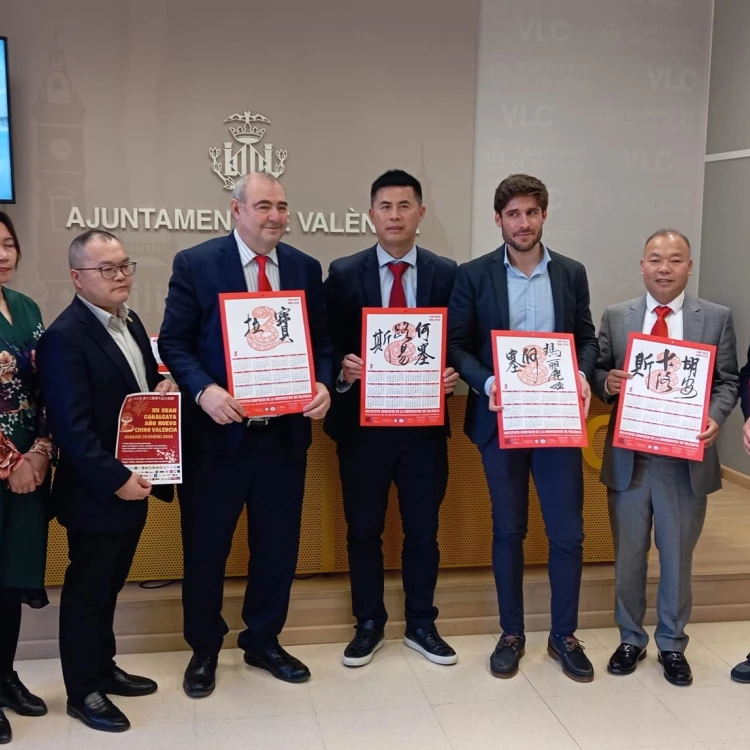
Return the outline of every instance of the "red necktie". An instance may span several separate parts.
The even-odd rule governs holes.
[[[657,306],[654,310],[657,316],[657,319],[652,328],[651,335],[665,338],[669,338],[669,331],[666,318],[673,310],[667,306]]]
[[[389,303],[388,307],[406,308],[407,304],[403,282],[403,275],[410,265],[405,262],[388,262],[388,266],[393,275],[393,282],[390,294]]]
[[[259,266],[258,275],[258,292],[269,292],[273,290],[265,270],[268,260],[268,256],[264,255],[256,255],[255,258]]]

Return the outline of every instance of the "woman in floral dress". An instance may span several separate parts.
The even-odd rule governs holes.
[[[48,603],[44,587],[48,522],[49,483],[47,475],[52,452],[52,445],[44,423],[44,413],[38,402],[38,388],[35,364],[36,343],[43,330],[39,307],[30,298],[5,286],[13,278],[21,253],[16,233],[8,216],[0,211],[0,358],[0,745],[11,741],[11,728],[2,708],[9,708],[24,716],[40,716],[48,712],[45,703],[26,689],[13,668],[20,628],[22,604],[39,609]]]

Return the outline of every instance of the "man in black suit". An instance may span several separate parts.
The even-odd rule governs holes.
[[[147,333],[137,315],[126,305],[136,266],[114,234],[95,229],[78,236],[69,247],[69,264],[77,296],[41,337],[36,351],[42,391],[53,438],[60,453],[51,496],[58,520],[67,530],[70,563],[65,575],[60,608],[60,654],[68,699],[67,713],[94,729],[113,732],[129,729],[128,718],[109,700],[108,695],[138,696],[153,693],[158,688],[153,680],[124,673],[114,662],[116,647],[113,625],[117,596],[126,581],[146,518],[150,493],[171,501],[174,486],[154,486],[114,458],[120,409],[127,394],[150,391],[165,393],[177,390],[175,384],[159,375]]]
[[[324,429],[336,441],[348,531],[347,537],[353,609],[357,621],[355,636],[344,652],[343,664],[354,668],[371,662],[374,652],[383,646],[385,620],[382,542],[390,484],[396,482],[404,534],[402,558],[406,627],[404,643],[437,664],[455,664],[456,652],[440,637],[434,624],[439,612],[432,602],[440,564],[437,537],[439,509],[447,487],[448,470],[447,449],[448,424],[442,427],[360,427],[361,332],[363,307],[447,307],[456,271],[456,263],[415,245],[416,232],[425,213],[420,182],[406,172],[392,169],[372,184],[370,214],[377,233],[378,245],[331,263],[325,286],[327,312],[333,340],[341,360],[341,370]],[[446,393],[451,393],[459,376],[450,367],[443,373]]]
[[[234,232],[176,254],[159,341],[161,358],[194,407],[194,433],[190,439],[196,452],[180,498],[185,565],[183,595],[185,639],[194,651],[182,684],[186,694],[197,699],[213,692],[219,653],[228,628],[222,616],[224,571],[236,526],[243,507],[248,510],[248,540],[251,553],[242,617],[246,626],[237,639],[247,665],[267,670],[276,678],[297,684],[310,678],[309,668],[278,645],[278,637],[285,623],[298,555],[307,455],[311,440],[311,420],[323,418],[330,404],[329,388],[333,386],[333,352],[325,317],[321,266],[317,260],[282,242],[288,221],[288,205],[285,190],[272,175],[261,173],[244,176],[235,186],[230,205],[235,224]],[[248,420],[241,405],[229,394],[220,312],[219,293],[305,290],[318,394],[299,413]]]
[[[480,450],[491,497],[493,524],[493,565],[503,633],[489,663],[496,677],[515,676],[525,648],[523,601],[523,541],[527,532],[529,472],[533,476],[539,496],[550,546],[549,562],[552,625],[547,651],[561,662],[565,675],[584,683],[593,679],[593,669],[575,635],[582,568],[583,518],[583,484],[581,452],[578,448],[499,449],[491,331],[496,330],[546,331],[568,332],[574,335],[586,414],[591,397],[589,383],[597,363],[598,345],[589,307],[589,289],[584,265],[547,249],[541,242],[543,225],[547,217],[548,193],[542,181],[527,175],[511,175],[500,183],[494,197],[495,220],[505,242],[497,250],[460,266],[449,306],[449,360],[470,387],[464,431]]]

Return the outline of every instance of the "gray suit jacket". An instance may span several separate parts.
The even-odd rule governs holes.
[[[683,336],[686,341],[715,345],[717,349],[708,413],[721,427],[737,403],[739,382],[736,344],[731,309],[690,295],[686,295],[683,308]],[[599,333],[600,353],[592,383],[593,392],[605,403],[612,403],[617,399],[604,393],[607,376],[611,369],[623,369],[628,337],[631,332],[641,332],[646,311],[646,295],[608,308],[603,315]],[[609,488],[618,491],[627,490],[632,478],[634,453],[630,450],[614,447],[612,443],[615,423],[614,412],[606,435],[601,481]],[[705,450],[703,462],[689,461],[692,490],[696,496],[706,495],[721,489],[721,471],[716,444]]]

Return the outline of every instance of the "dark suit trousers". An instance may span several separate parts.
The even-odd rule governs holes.
[[[573,634],[577,628],[578,609],[582,569],[583,519],[583,480],[581,452],[578,448],[518,449],[500,450],[497,436],[480,448],[492,504],[493,534],[492,560],[500,613],[500,623],[504,632],[518,634],[524,633],[523,579],[524,563],[523,542],[527,532],[529,477],[530,472],[537,488],[549,544],[548,568],[551,591],[551,632],[560,635]]]
[[[448,473],[447,442],[442,429],[430,428],[361,428],[350,440],[339,444],[338,452],[345,513],[348,526],[347,538],[353,610],[358,622],[373,620],[380,629],[388,619],[384,604],[384,577],[382,541],[391,481],[397,486],[404,539],[402,553],[402,573],[405,596],[405,617],[408,628],[431,627],[439,613],[432,603],[440,564],[437,537],[440,507],[446,490]]]
[[[265,426],[247,426],[237,453],[222,457],[198,452],[188,473],[180,499],[185,566],[183,586],[184,636],[195,654],[202,656],[218,655],[229,629],[221,614],[226,561],[230,552],[234,533],[243,507],[248,507],[248,542],[251,552],[242,616],[246,628],[238,637],[239,648],[252,651],[276,642],[285,622],[297,563],[306,467],[306,452],[294,451],[288,417],[278,417]]]
[[[67,529],[69,562],[61,593],[59,642],[63,676],[68,697],[81,700],[91,693],[99,690],[101,679],[111,673],[116,652],[116,646],[113,625],[117,597],[128,576],[143,527],[143,523],[134,529],[114,532],[92,532]]]

